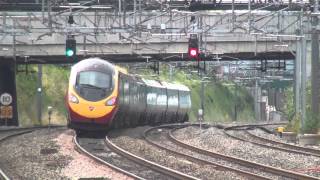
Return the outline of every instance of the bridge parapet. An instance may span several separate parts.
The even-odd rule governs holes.
[[[296,31],[299,21],[299,17],[302,17],[301,22],[307,19],[301,12],[288,12],[282,11],[278,12],[258,11],[237,11],[234,17],[230,11],[212,12],[184,12],[172,10],[168,12],[152,11],[148,11],[137,14],[130,12],[125,16],[109,12],[73,12],[73,16],[75,23],[71,25],[68,22],[70,12],[55,12],[42,14],[41,12],[3,12],[0,16],[0,22],[3,22],[0,28],[1,35],[0,38],[0,56],[32,56],[36,55],[47,56],[64,55],[66,35],[74,35],[77,42],[77,54],[81,55],[96,54],[136,54],[140,55],[149,54],[161,54],[186,53],[189,34],[197,34],[203,38],[200,44],[201,50],[207,54],[219,54],[249,52],[259,53],[264,52],[286,52],[295,51],[295,41],[301,37],[296,35]],[[308,23],[304,23],[304,32],[308,33],[310,27]]]

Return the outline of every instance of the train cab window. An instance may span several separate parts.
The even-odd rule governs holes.
[[[157,99],[157,95],[156,88],[150,87],[148,87],[147,90],[147,104],[152,105],[156,105]]]
[[[179,94],[179,101],[180,101],[179,103],[181,108],[190,108],[191,106],[191,104],[190,93],[185,91],[180,91]]]
[[[177,107],[179,105],[178,102],[178,91],[176,90],[168,90],[168,106],[169,106],[173,107],[171,106]]]
[[[78,94],[83,98],[89,101],[98,101],[103,99],[109,95],[111,94],[113,88],[112,81],[112,74],[104,73],[97,71],[81,71],[83,72],[79,72],[76,78],[76,81],[75,88]]]
[[[106,89],[111,88],[111,75],[109,74],[104,73],[95,71],[82,71],[84,72],[80,72],[79,75],[77,85],[84,86],[89,86],[87,87]]]

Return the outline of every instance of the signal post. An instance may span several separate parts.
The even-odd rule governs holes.
[[[198,67],[198,74],[201,79],[201,92],[200,97],[201,101],[200,108],[198,112],[198,120],[200,124],[200,131],[201,129],[201,121],[204,121],[204,85],[203,72],[205,73],[205,61],[203,62],[204,64],[202,73],[200,66],[200,61],[204,60],[201,55],[199,45],[199,41],[198,34],[190,34],[189,40],[188,43],[188,56],[189,60],[193,61],[197,61]],[[200,42],[201,44],[201,41]]]

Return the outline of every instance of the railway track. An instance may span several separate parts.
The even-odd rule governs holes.
[[[190,176],[157,164],[144,159],[140,157],[134,155],[124,150],[112,143],[108,137],[104,139],[89,138],[80,138],[75,136],[74,139],[75,143],[79,150],[80,150],[88,156],[92,158],[96,161],[105,165],[106,165],[135,179],[187,179],[197,179],[197,178]]]
[[[27,128],[17,128],[1,129],[0,132],[0,143],[4,143],[7,139],[15,137],[21,135],[33,132],[34,131],[43,128],[47,128],[45,127],[31,127]],[[9,180],[10,179],[8,175],[0,168],[0,179],[7,180]],[[60,127],[62,126],[58,126],[56,127]]]
[[[251,129],[259,127],[272,126],[285,125],[288,123],[286,122],[278,122],[274,123],[267,123],[251,124],[235,125],[230,126],[223,128],[226,130],[242,130]]]
[[[206,156],[197,154],[197,152],[192,150],[189,151],[178,145],[173,142],[171,142],[168,134],[170,133],[168,129],[177,128],[170,125],[163,125],[165,126],[160,126],[148,129],[144,132],[144,137],[146,141],[155,146],[159,148],[170,152],[174,154],[182,157],[188,160],[196,163],[200,163],[205,165],[209,165],[213,166],[212,168],[219,170],[234,172],[235,173],[248,178],[251,179],[272,179],[265,176],[259,175],[256,174],[256,172],[252,173],[242,169],[238,169],[231,166],[227,165],[216,159],[206,157]],[[157,133],[156,136],[160,136],[165,139],[160,142],[155,142],[160,140],[153,140],[153,139],[149,137],[151,133],[155,133],[153,132],[161,132],[162,134]],[[187,127],[185,126],[181,126],[178,128]]]
[[[224,133],[231,138],[246,142],[263,147],[282,151],[292,153],[305,155],[312,156],[320,157],[320,150],[313,149],[309,148],[306,148],[289,144],[271,140],[256,136],[244,129],[242,130],[244,131],[234,132],[235,134],[228,133],[228,130],[225,130]]]
[[[293,150],[301,152],[304,152],[313,156],[315,156],[320,157],[320,150],[318,149],[308,148],[300,146],[290,144],[282,142],[269,139],[264,138],[260,136],[255,135],[248,131],[245,131],[245,133],[249,136],[258,140],[264,143],[268,143],[279,146],[284,148]]]
[[[17,128],[13,129],[9,129],[1,130],[0,133],[0,143],[4,143],[7,139],[12,138],[16,136],[17,136],[33,132],[33,131],[37,129],[29,128]],[[5,171],[0,168],[0,179],[3,180],[10,180],[9,176],[5,173]]]
[[[168,127],[162,126],[161,127],[157,127],[146,130],[145,135],[146,140],[150,143],[158,147],[166,150],[181,156],[183,156],[190,160],[197,161],[202,163],[214,165],[218,168],[228,171],[232,171],[251,179],[281,179],[285,178],[298,179],[317,179],[317,178],[306,175],[285,170],[252,162],[230,156],[225,155],[208,151],[186,144],[182,142],[177,139],[172,135],[175,130],[182,127],[177,127],[167,131],[168,140],[172,142],[170,145],[165,145],[157,143],[152,140],[148,137],[150,133],[155,131],[156,129],[163,128],[167,128],[169,129],[173,127],[167,126]],[[173,143],[177,145],[186,149],[190,150],[192,155],[187,155],[186,151],[184,151],[178,147],[171,148]]]
[[[12,129],[8,130],[1,130],[0,133],[0,143],[4,143],[7,139],[17,136],[24,134],[30,133],[34,130],[25,130],[15,129]],[[0,169],[0,179],[8,180],[10,179],[8,175],[6,174],[4,170],[1,169],[1,166]]]

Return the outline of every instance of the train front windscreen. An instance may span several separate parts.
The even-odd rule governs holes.
[[[81,71],[83,72],[79,72],[77,78],[75,88],[78,94],[83,98],[89,101],[98,101],[103,99],[110,95],[112,91],[112,76],[111,74],[95,71]]]

